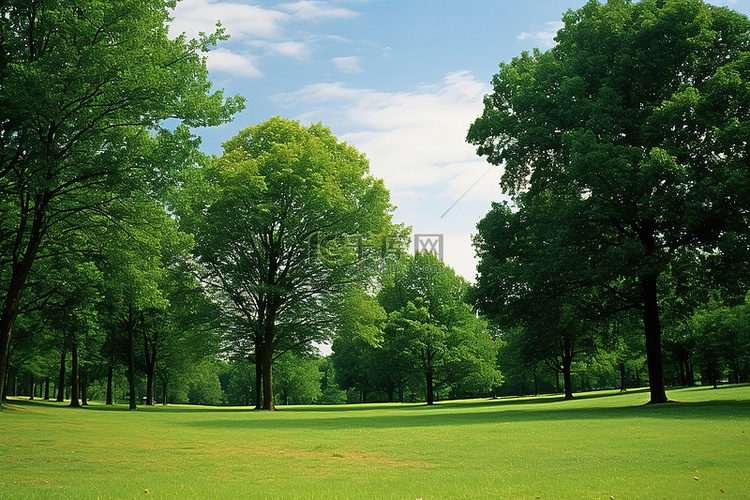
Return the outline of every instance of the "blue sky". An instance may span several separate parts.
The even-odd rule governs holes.
[[[464,141],[469,124],[482,113],[482,98],[499,63],[535,47],[550,48],[564,11],[581,7],[586,0],[309,0],[289,2],[238,0],[182,0],[175,11],[171,34],[211,32],[219,19],[232,37],[208,54],[208,65],[215,87],[247,96],[247,109],[225,126],[201,131],[204,153],[221,154],[221,144],[245,127],[278,115],[308,124],[319,121],[369,158],[371,174],[384,179],[397,208],[393,219],[413,227],[413,233],[444,234],[444,260],[466,279],[474,280],[475,262],[470,238],[477,223],[490,208],[490,203],[504,198],[498,185],[501,169],[488,164]],[[712,1],[750,15],[750,0],[718,1]]]

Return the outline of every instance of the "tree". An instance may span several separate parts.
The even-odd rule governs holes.
[[[221,91],[212,92],[202,52],[223,37],[222,32],[188,41],[183,35],[171,40],[167,37],[171,0],[125,0],[117,3],[88,0],[20,0],[0,5],[0,88],[0,209],[2,252],[0,275],[0,373],[6,373],[9,341],[29,273],[52,228],[64,224],[75,213],[104,210],[110,200],[124,197],[132,189],[154,192],[182,166],[186,151],[195,151],[196,144],[185,127],[219,125],[244,106],[242,97],[224,99]],[[153,150],[168,142],[174,151],[166,163],[153,160]],[[183,124],[174,131],[163,129],[159,124],[172,117]]]
[[[525,53],[500,67],[492,82],[494,92],[486,97],[484,114],[472,124],[467,138],[491,163],[506,166],[501,185],[511,194],[523,191],[531,199],[554,191],[572,191],[578,195],[565,198],[571,216],[568,226],[583,229],[576,245],[588,260],[599,287],[633,302],[642,313],[652,404],[668,401],[664,387],[659,306],[659,278],[672,261],[684,253],[701,254],[706,262],[747,262],[748,246],[746,213],[750,207],[750,176],[748,168],[748,95],[745,89],[750,73],[750,21],[743,15],[696,0],[645,0],[641,2],[611,1],[604,5],[594,1],[563,16],[564,26],[557,34],[557,46],[545,52]]]
[[[575,356],[591,351],[594,346],[595,328],[601,312],[596,310],[601,297],[592,294],[588,264],[578,246],[571,245],[571,233],[561,230],[572,215],[569,211],[560,209],[560,201],[566,198],[566,194],[546,193],[540,197],[517,196],[517,210],[513,211],[508,205],[494,203],[491,210],[478,224],[474,244],[479,258],[477,283],[472,292],[473,299],[478,310],[506,334],[512,350],[518,352],[525,365],[533,366],[541,362],[548,364],[554,371],[563,375],[565,398],[573,399],[572,366]]]
[[[335,323],[335,305],[351,286],[366,283],[371,275],[371,256],[378,253],[381,236],[392,232],[389,195],[382,182],[368,175],[368,162],[355,148],[338,142],[328,129],[319,124],[303,127],[297,122],[276,118],[245,129],[224,144],[224,154],[199,172],[185,191],[179,214],[184,228],[196,236],[196,253],[206,270],[206,280],[226,296],[234,311],[230,314],[241,317],[254,348],[254,357],[261,368],[263,409],[274,410],[272,365],[275,358],[289,350],[303,350],[313,342],[329,339]]]
[[[483,349],[488,344],[493,345],[484,321],[476,317],[471,307],[465,300],[469,284],[430,253],[419,253],[413,257],[408,255],[402,257],[393,271],[384,275],[378,297],[379,302],[389,316],[383,328],[385,342],[389,344],[391,352],[402,353],[408,357],[413,369],[424,377],[427,405],[434,405],[436,388],[449,387],[465,382],[479,373],[490,373],[482,383],[487,391],[499,383],[499,374],[495,371],[497,348]]]
[[[322,373],[319,369],[319,359],[314,356],[298,356],[291,353],[287,353],[278,358],[274,377],[275,393],[280,404],[287,405],[312,404],[322,395],[321,383]]]
[[[351,289],[341,303],[341,309],[338,314],[339,324],[332,345],[331,361],[335,369],[336,382],[341,387],[354,389],[360,393],[362,402],[367,402],[367,394],[380,388],[380,383],[383,378],[393,374],[392,370],[384,368],[378,348],[382,347],[383,337],[382,328],[387,316],[375,297],[360,289]],[[393,389],[389,395],[392,402]]]

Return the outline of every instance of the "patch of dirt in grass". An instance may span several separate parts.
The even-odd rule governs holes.
[[[320,460],[339,464],[343,462],[346,463],[370,466],[393,467],[414,467],[418,468],[429,467],[433,467],[437,465],[430,462],[400,459],[361,452],[348,450],[276,450],[264,448],[253,448],[250,452],[258,455],[286,457],[302,460]]]
[[[334,460],[345,460],[353,463],[374,464],[379,464],[391,467],[433,467],[438,464],[422,461],[406,460],[381,457],[376,455],[359,452],[339,450],[326,454]],[[327,455],[322,453],[319,455]]]

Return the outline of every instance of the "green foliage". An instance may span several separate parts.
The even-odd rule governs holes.
[[[322,394],[321,385],[322,373],[319,369],[319,360],[310,356],[296,356],[290,353],[286,353],[277,359],[274,368],[274,390],[278,403],[285,405],[313,404]]]
[[[389,195],[382,181],[369,176],[369,163],[355,148],[338,142],[328,129],[319,124],[303,127],[298,122],[276,118],[247,128],[223,145],[225,153],[195,174],[181,196],[178,210],[182,226],[195,235],[197,255],[205,268],[207,281],[223,295],[228,315],[242,320],[244,326],[235,342],[243,350],[245,344],[253,344],[254,356],[264,369],[264,407],[273,409],[271,366],[276,353],[303,347],[330,338],[337,315],[337,305],[353,285],[367,283],[372,275],[381,237],[392,232]]]
[[[208,362],[204,362],[193,367],[188,378],[189,389],[187,393],[188,401],[192,404],[207,405],[219,405],[225,402],[225,395],[222,389],[218,374],[219,367],[214,363]]]
[[[224,98],[222,91],[212,91],[202,51],[222,38],[221,33],[188,41],[184,36],[168,39],[171,0],[127,0],[113,4],[93,0],[75,1],[5,1],[0,8],[0,88],[0,122],[3,130],[0,139],[0,299],[6,305],[0,313],[0,370],[4,373],[8,360],[8,342],[26,283],[37,257],[52,253],[46,246],[66,233],[94,231],[103,216],[115,222],[132,194],[147,194],[163,200],[181,170],[197,158],[197,141],[186,127],[219,125],[245,106],[243,97]],[[174,131],[165,130],[161,124],[170,118],[178,123]]]
[[[414,256],[403,256],[394,271],[383,277],[378,299],[389,316],[383,328],[384,345],[398,365],[425,376],[428,405],[433,403],[433,389],[448,388],[456,394],[477,393],[487,392],[502,382],[495,366],[497,346],[491,338],[485,322],[477,317],[465,300],[469,284],[429,252]]]
[[[256,395],[255,392],[255,367],[246,361],[240,360],[231,363],[231,369],[226,394],[228,404],[233,405],[249,406],[254,404]]]

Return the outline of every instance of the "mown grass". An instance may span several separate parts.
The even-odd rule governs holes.
[[[572,401],[549,397],[442,402],[435,406],[387,404],[322,407],[289,407],[272,414],[237,408],[159,406],[129,411],[124,406],[71,409],[56,403],[13,401],[0,415],[0,498],[129,498],[151,496],[162,498],[387,498],[411,499],[446,498],[750,498],[750,385],[712,389],[696,388],[669,391],[669,396],[680,402],[663,405],[647,405],[647,391],[587,393]]]

